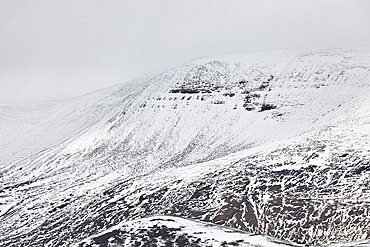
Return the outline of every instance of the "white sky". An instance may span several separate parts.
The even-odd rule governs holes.
[[[370,0],[199,0],[52,0],[0,0],[0,103],[53,99],[76,96],[90,91],[176,67],[194,58],[210,55],[239,52],[292,48],[304,48],[350,46],[370,46]]]

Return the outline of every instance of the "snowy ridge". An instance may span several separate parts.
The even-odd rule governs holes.
[[[164,216],[159,216],[126,222],[95,236],[82,241],[74,246],[87,247],[97,245],[126,246],[191,246],[195,247],[210,246],[239,246],[243,247],[264,246],[278,247],[289,246],[304,246],[286,242],[266,236],[252,234],[236,230],[231,228],[221,227],[217,225],[208,223],[204,223],[176,217]]]
[[[370,165],[369,144],[370,49],[335,49],[306,52],[277,52],[234,55],[196,60],[179,68],[165,72],[149,80],[96,92],[79,98],[60,102],[39,103],[28,107],[0,106],[0,146],[4,147],[0,153],[0,220],[0,243],[7,246],[34,245],[66,246],[121,223],[155,215],[169,215],[190,218],[306,244],[323,244],[366,240],[370,238],[369,185]]]

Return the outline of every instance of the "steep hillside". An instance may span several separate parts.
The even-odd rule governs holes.
[[[4,147],[0,153],[0,221],[0,243],[7,246],[34,245],[67,246],[89,236],[126,221],[156,215],[168,215],[186,217],[305,244],[326,244],[370,239],[370,154],[370,49],[333,49],[310,52],[286,51],[233,55],[195,60],[179,68],[168,71],[148,80],[92,93],[79,98],[64,101],[40,103],[29,106],[0,106],[0,146]]]

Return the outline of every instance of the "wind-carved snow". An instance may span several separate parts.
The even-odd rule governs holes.
[[[336,49],[304,53],[288,51],[227,56],[195,60],[179,68],[165,72],[151,79],[130,85],[108,89],[67,101],[40,103],[30,107],[1,106],[0,134],[1,138],[0,166],[0,243],[7,246],[34,245],[66,246],[121,223],[155,215],[169,215],[191,218],[300,243],[315,244],[368,240],[370,236],[369,146],[370,49]]]

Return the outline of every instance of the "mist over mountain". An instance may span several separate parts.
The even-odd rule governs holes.
[[[291,50],[237,54],[200,58],[146,80],[133,81],[71,99],[21,104],[0,104],[0,246],[254,246],[347,245],[370,246],[370,48],[340,48],[305,51]]]

